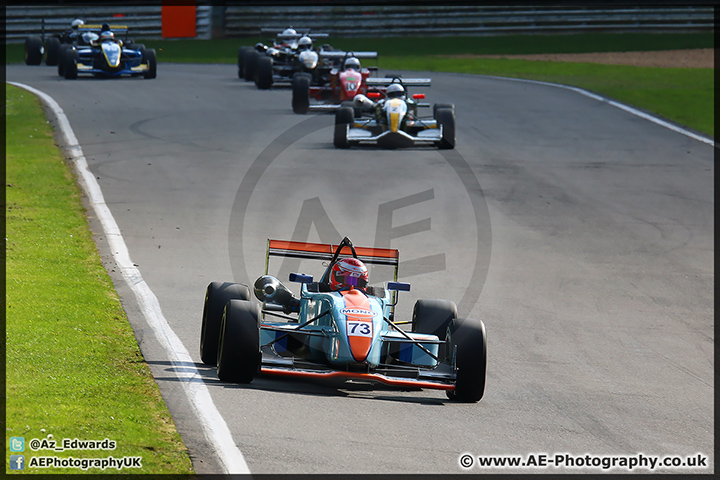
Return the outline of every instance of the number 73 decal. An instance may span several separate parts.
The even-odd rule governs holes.
[[[372,337],[372,323],[365,321],[359,321],[347,320],[347,330],[348,336]]]

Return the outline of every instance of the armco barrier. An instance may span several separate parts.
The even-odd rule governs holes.
[[[354,6],[318,6],[275,7],[259,6],[228,6],[224,12],[225,36],[237,37],[258,35],[260,27],[281,29],[291,26],[299,30],[310,28],[314,31],[343,36],[454,35],[543,34],[548,33],[607,32],[652,32],[685,31],[689,32],[712,31],[714,27],[714,7],[624,7],[614,6],[610,8],[597,7],[499,6]]]
[[[131,37],[148,39],[161,38],[161,5],[148,6],[144,5],[133,5],[129,1],[127,5],[97,6],[6,6],[5,35],[7,43],[15,43],[22,42],[29,35],[39,35],[41,31],[41,25],[44,20],[46,33],[59,33],[69,28],[72,20],[79,18],[89,24],[109,23],[127,25]],[[212,6],[197,6],[196,13],[196,30],[197,38],[210,39]]]

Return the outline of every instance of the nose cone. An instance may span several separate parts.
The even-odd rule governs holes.
[[[367,357],[372,346],[373,330],[373,324],[372,320],[375,315],[370,305],[368,297],[358,290],[354,289],[342,292],[345,302],[345,307],[340,312],[346,316],[346,326],[349,344],[353,358],[357,361],[364,361]]]
[[[109,67],[118,67],[120,62],[121,52],[121,47],[116,43],[106,42],[101,45],[105,57]]]

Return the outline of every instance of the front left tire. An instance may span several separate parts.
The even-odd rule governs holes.
[[[217,364],[217,360],[219,340],[223,312],[226,304],[231,300],[235,299],[240,300],[250,300],[250,290],[248,285],[225,282],[211,282],[207,287],[204,301],[201,327],[200,350],[200,357],[202,362],[207,365],[214,366]]]
[[[223,314],[220,332],[219,347],[217,359],[217,373],[220,381],[246,384],[251,382],[260,373],[261,357],[259,338],[259,330],[261,310],[259,304],[250,301],[238,300],[231,300],[226,304]]]

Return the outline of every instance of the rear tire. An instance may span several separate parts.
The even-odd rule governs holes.
[[[246,300],[250,300],[250,290],[248,286],[242,284],[217,282],[211,282],[207,288],[204,303],[202,319],[200,345],[200,356],[203,363],[215,367],[217,360],[219,336],[223,312],[226,303],[233,299]]]
[[[310,80],[306,75],[300,74],[294,74],[292,85],[292,108],[294,113],[299,114],[307,114],[309,107],[309,98]]]
[[[141,63],[148,65],[148,70],[142,73],[145,79],[155,79],[156,77],[157,62],[156,59],[156,53],[154,49],[142,49],[142,58]]]
[[[350,107],[342,107],[336,112],[333,143],[336,148],[341,148],[345,149],[350,147],[350,143],[347,136],[348,130],[348,125],[354,121],[354,110]]]
[[[456,144],[455,133],[455,123],[454,110],[447,108],[440,108],[436,110],[435,118],[439,125],[441,125],[443,130],[442,137],[439,144],[439,149],[454,149]]]
[[[47,66],[57,66],[59,61],[60,55],[60,50],[61,44],[59,38],[55,37],[49,37],[47,40],[45,45],[46,57],[45,61]]]
[[[246,384],[251,382],[260,373],[261,356],[259,340],[260,308],[259,304],[248,301],[238,300],[230,300],[225,306],[222,318],[217,359],[217,373],[220,381]]]
[[[273,81],[273,61],[271,57],[265,56],[260,56],[258,60],[255,73],[255,82],[258,89],[268,89],[272,87]]]
[[[457,371],[455,390],[446,392],[448,398],[455,401],[469,403],[478,402],[484,395],[486,381],[487,351],[485,326],[482,321],[473,319],[464,319],[456,318],[450,328],[451,336],[450,342],[455,348],[455,364]]]
[[[457,316],[457,306],[453,301],[435,299],[431,300],[421,299],[416,302],[413,310],[412,321],[412,332],[429,334],[437,336],[441,340],[445,339],[446,332],[448,327]]]
[[[244,78],[247,81],[253,81],[255,77],[255,73],[257,65],[260,55],[257,50],[254,49],[246,51],[244,59],[244,64],[243,68]]]
[[[70,49],[65,52],[64,58],[64,62],[63,73],[65,79],[77,79],[78,75],[78,69],[77,64],[79,59],[79,55],[76,49]]]
[[[42,61],[43,51],[43,43],[41,38],[37,36],[30,36],[26,38],[24,48],[24,59],[26,65],[40,65]]]

